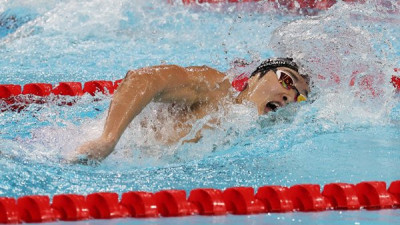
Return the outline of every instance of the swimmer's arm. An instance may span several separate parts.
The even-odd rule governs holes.
[[[163,66],[158,66],[129,71],[115,93],[111,102],[103,132],[100,138],[96,140],[87,143],[78,148],[71,161],[78,162],[78,155],[85,155],[90,159],[101,160],[108,156],[114,149],[118,141],[129,124],[142,110],[148,104],[154,99],[164,102],[172,99],[177,101],[195,98],[195,94],[178,91],[193,85],[186,69],[182,67],[171,65],[165,65]]]

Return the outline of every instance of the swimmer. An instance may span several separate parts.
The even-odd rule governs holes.
[[[90,160],[101,161],[112,153],[118,141],[132,120],[152,101],[156,102],[171,103],[172,107],[182,107],[173,115],[179,129],[175,129],[174,134],[168,138],[167,143],[176,143],[190,132],[191,126],[186,122],[190,119],[200,119],[228,104],[239,104],[245,101],[253,103],[260,115],[273,111],[290,103],[306,100],[310,90],[306,76],[300,74],[296,63],[290,58],[273,58],[262,62],[246,80],[242,91],[236,97],[230,83],[225,74],[207,66],[193,66],[184,68],[176,65],[164,65],[148,67],[129,71],[119,86],[112,99],[102,135],[98,139],[90,141],[77,148],[72,157],[71,162],[84,162],[79,159],[83,157]],[[182,142],[197,142],[202,138],[200,130],[193,139],[186,140]],[[210,127],[202,127],[206,129]]]

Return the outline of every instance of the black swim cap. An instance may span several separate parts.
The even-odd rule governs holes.
[[[261,77],[262,76],[267,72],[272,69],[274,69],[278,67],[287,67],[296,71],[297,73],[298,71],[298,66],[294,61],[293,63],[293,58],[272,58],[264,61],[258,66],[254,72],[253,71],[250,77],[251,77],[257,74],[257,73],[261,73]]]

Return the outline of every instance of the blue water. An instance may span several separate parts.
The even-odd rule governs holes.
[[[117,80],[123,78],[127,70],[157,64],[201,65],[205,64],[226,72],[231,79],[240,72],[232,63],[238,58],[253,61],[273,56],[291,56],[301,63],[313,82],[311,101],[295,104],[260,118],[252,107],[235,105],[223,112],[216,112],[222,123],[213,130],[207,131],[199,143],[164,146],[156,142],[152,132],[140,126],[140,121],[147,120],[169,132],[171,119],[158,120],[156,115],[166,113],[166,104],[151,104],[132,123],[117,146],[115,152],[98,166],[69,165],[62,162],[66,155],[84,142],[100,135],[111,98],[103,95],[95,102],[91,96],[84,96],[70,107],[53,104],[31,105],[20,113],[9,111],[0,113],[0,196],[14,197],[34,194],[51,196],[62,193],[86,194],[101,191],[126,192],[131,190],[156,191],[163,189],[183,189],[188,191],[200,187],[224,188],[234,186],[291,185],[301,183],[316,183],[322,185],[332,182],[356,183],[367,180],[380,180],[389,182],[400,179],[400,110],[399,97],[388,82],[395,67],[400,67],[399,13],[393,13],[397,8],[391,5],[384,7],[374,1],[352,5],[340,2],[326,12],[294,12],[283,9],[275,10],[266,3],[212,6],[208,5],[183,6],[179,4],[170,5],[161,0],[114,1],[108,0],[82,1],[0,1],[0,83],[24,84],[32,82],[45,82],[55,84],[61,81]],[[81,223],[164,224],[206,224],[258,223],[269,224],[394,224],[400,222],[399,210],[374,211],[272,214],[249,216],[203,217],[174,218],[151,220],[134,220],[90,221]],[[374,97],[358,83],[351,88],[348,84],[354,70],[361,70],[360,77],[371,75],[378,81],[372,85],[380,94]],[[338,76],[341,81],[340,85],[331,80],[330,76]],[[201,127],[206,121],[196,121],[193,127]],[[319,79],[317,75],[324,75],[327,79]]]

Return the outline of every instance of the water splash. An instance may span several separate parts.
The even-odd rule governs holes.
[[[398,44],[394,35],[395,24],[399,22],[398,16],[386,12],[372,4],[363,4],[353,5],[342,3],[336,5],[326,12],[314,17],[308,17],[283,25],[275,31],[272,37],[270,46],[279,54],[292,56],[303,65],[303,72],[311,75],[316,97],[314,103],[320,110],[320,118],[329,121],[335,121],[339,123],[350,123],[354,122],[384,124],[388,122],[390,112],[397,102],[394,98],[394,89],[389,82],[394,68],[399,64],[396,49],[391,46]]]
[[[166,117],[166,105],[151,104],[133,121],[117,146],[115,152],[100,165],[92,167],[59,163],[63,157],[83,142],[97,137],[103,128],[110,97],[105,97],[95,102],[88,95],[69,108],[52,104],[32,105],[19,113],[9,112],[0,113],[1,169],[9,172],[0,174],[0,194],[19,196],[24,194],[85,193],[96,191],[158,190],[164,188],[182,188],[187,190],[202,186],[221,188],[238,185],[290,184],[304,182],[353,181],[381,179],[391,180],[396,173],[393,159],[397,157],[398,123],[389,114],[398,101],[393,95],[393,90],[386,81],[399,61],[399,42],[395,24],[399,20],[396,7],[389,9],[367,1],[366,5],[351,5],[339,3],[329,10],[313,16],[298,15],[293,12],[277,13],[273,9],[264,15],[263,5],[233,7],[229,4],[220,10],[210,10],[210,6],[198,6],[169,5],[160,1],[122,1],[113,8],[110,0],[71,1],[12,1],[16,3],[1,3],[0,9],[10,9],[18,6],[30,8],[37,15],[0,40],[1,69],[1,83],[14,83],[76,81],[103,79],[113,80],[122,78],[128,69],[163,63],[174,63],[185,66],[206,64],[224,71],[232,78],[240,72],[229,64],[239,58],[254,61],[273,56],[293,56],[313,78],[314,86],[310,101],[292,105],[266,116],[259,117],[251,105],[234,105],[215,114],[222,122],[213,130],[207,130],[198,144],[177,144],[168,146],[157,143],[153,131],[140,126],[141,121],[146,120],[166,132],[171,128],[173,119]],[[374,95],[362,81],[371,75],[375,78],[372,88],[379,91]],[[191,134],[208,121],[202,120],[191,123],[195,128]],[[371,158],[380,158],[373,166]],[[162,120],[157,119],[158,114],[165,115]],[[349,159],[356,157],[360,160],[356,162]],[[338,167],[336,161],[341,161],[342,167]],[[355,76],[354,86],[349,85]]]

